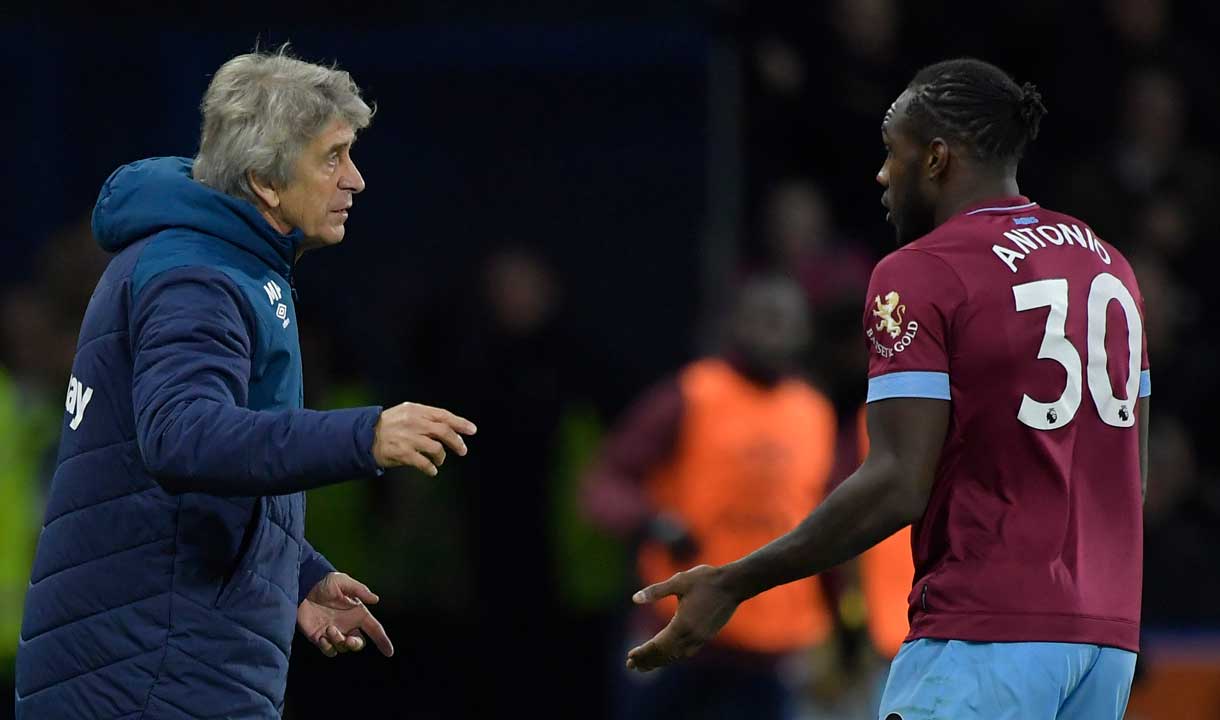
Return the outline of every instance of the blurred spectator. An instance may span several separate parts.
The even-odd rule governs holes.
[[[1145,246],[1131,259],[1145,299],[1146,334],[1151,361],[1158,367],[1158,412],[1177,418],[1191,428],[1212,427],[1212,403],[1198,402],[1200,397],[1215,397],[1220,383],[1215,374],[1212,360],[1208,354],[1193,351],[1195,329],[1206,322],[1205,287],[1182,282],[1182,275],[1175,275],[1169,261],[1154,249]],[[1220,450],[1215,443],[1203,442],[1198,447],[1198,461],[1204,472],[1214,472],[1220,465]],[[1150,483],[1155,483],[1161,468],[1153,465],[1150,470]]]
[[[96,281],[105,266],[106,256],[92,240],[87,217],[61,229],[36,251],[34,272],[26,283],[8,288],[0,298],[0,678],[11,677],[23,606],[45,494],[54,460],[54,445],[63,415],[63,400],[75,347],[77,324]]]
[[[1096,132],[1095,111],[1117,108],[1122,87],[1111,82],[1098,82],[1098,78],[1124,78],[1139,68],[1152,65],[1163,67],[1181,80],[1192,101],[1191,115],[1199,128],[1212,127],[1217,117],[1217,102],[1220,98],[1209,66],[1210,40],[1191,31],[1192,24],[1204,27],[1215,20],[1207,16],[1206,3],[1175,2],[1171,0],[1102,0],[1099,14],[1097,3],[1083,3],[1054,8],[1060,20],[1057,27],[1064,34],[1060,46],[1072,48],[1071,62],[1055,64],[1055,71],[1047,80],[1048,87],[1055,87],[1065,100],[1075,101],[1076,107],[1089,108],[1076,122],[1082,141],[1104,140],[1105,136]]]
[[[862,299],[876,258],[864,245],[842,234],[835,226],[829,198],[812,180],[796,178],[779,182],[769,192],[758,224],[762,241],[761,260],[746,267],[746,273],[770,273],[794,278],[804,293],[819,340],[816,352],[806,359],[808,368],[832,400],[839,418],[839,439],[849,441],[850,448],[835,454],[846,462],[842,468],[836,467],[835,477],[844,477],[858,465],[854,443],[856,414],[864,395],[867,356],[863,351],[858,330]]]
[[[26,397],[42,394],[60,396],[68,380],[80,317],[86,306],[95,283],[105,268],[108,257],[92,239],[88,215],[60,229],[37,249],[29,282],[9,288],[5,295],[3,322],[6,334],[2,361],[14,376]]]
[[[819,22],[818,9],[815,5],[775,2],[756,5],[742,3],[739,15],[728,21],[738,36],[744,89],[747,95],[748,112],[742,113],[747,164],[746,190],[752,205],[762,191],[779,177],[800,172],[817,161],[817,138],[808,123],[819,105],[815,90],[820,81],[815,60],[808,51],[823,44],[824,30]]]
[[[810,62],[818,69],[819,84],[813,88],[818,101],[806,121],[810,129],[809,141],[817,147],[816,164],[811,168],[833,192],[835,210],[841,226],[851,235],[890,238],[879,203],[880,191],[873,178],[885,158],[878,131],[885,111],[913,72],[914,66],[903,52],[899,8],[896,0],[837,0],[824,5],[828,16],[825,21],[832,32],[824,47],[817,48],[817,59]]]
[[[1136,234],[1141,246],[1163,258],[1173,266],[1175,272],[1188,271],[1187,263],[1196,246],[1196,221],[1184,197],[1178,192],[1164,191],[1151,197],[1137,213]]]
[[[830,25],[834,30],[836,42],[831,51],[835,57],[835,74],[845,91],[836,103],[851,116],[859,119],[874,118],[879,107],[887,107],[894,94],[899,62],[899,10],[895,0],[836,0],[830,4]]]
[[[1162,413],[1152,426],[1149,441],[1151,468],[1146,502],[1144,603],[1143,614],[1148,624],[1182,626],[1216,621],[1215,599],[1220,593],[1220,557],[1213,551],[1220,541],[1220,496],[1214,475],[1204,474],[1197,464],[1194,443],[1186,426],[1174,417]]]
[[[534,252],[513,248],[494,253],[484,265],[477,316],[465,318],[450,382],[466,412],[477,413],[485,427],[496,428],[479,441],[480,457],[465,465],[463,476],[472,478],[468,493],[474,561],[474,598],[500,597],[495,605],[477,601],[475,608],[498,633],[529,633],[546,623],[555,589],[548,552],[551,510],[549,463],[555,452],[555,431],[564,407],[564,378],[573,357],[558,322],[560,291],[552,269]],[[526,593],[504,593],[503,588],[529,588]],[[505,615],[515,618],[512,623],[503,623]]]
[[[34,393],[0,363],[0,688],[6,684],[3,678],[11,678],[22,617],[23,599],[26,589],[39,526],[47,454],[55,437],[54,431],[62,414],[48,396]],[[11,297],[5,300],[4,337],[9,348],[13,347],[12,314],[20,311],[22,303]]]
[[[766,257],[765,266],[766,271],[793,277],[801,287],[811,308],[816,312],[839,302],[847,301],[857,306],[866,288],[874,259],[858,244],[841,237],[834,226],[832,214],[826,196],[811,180],[795,179],[778,183],[767,196],[761,225]]]
[[[1068,175],[1061,193],[1072,209],[1121,246],[1128,237],[1137,244],[1142,239],[1130,237],[1138,219],[1135,213],[1147,202],[1163,192],[1175,196],[1182,207],[1199,221],[1215,214],[1208,212],[1216,191],[1216,161],[1212,153],[1194,145],[1186,132],[1186,107],[1188,98],[1178,77],[1164,67],[1146,66],[1134,71],[1124,81],[1124,94],[1118,117],[1117,136],[1095,156],[1080,164]]]
[[[86,213],[50,237],[48,242],[41,246],[35,260],[36,271],[52,303],[52,309],[55,315],[55,327],[68,336],[73,347],[80,317],[88,303],[96,281],[106,269],[109,258],[93,238],[90,215]],[[61,357],[65,363],[63,370],[68,373],[74,349],[70,347]]]
[[[30,402],[37,402],[59,393],[59,385],[66,382],[67,373],[58,373],[71,358],[74,337],[61,332],[53,298],[49,296],[50,286],[37,276],[33,281],[10,288],[5,293],[0,321],[4,330],[3,362],[17,387],[19,396]]]
[[[808,317],[798,289],[787,280],[752,280],[741,289],[730,319],[724,356],[697,360],[641,397],[609,438],[602,455],[586,477],[588,512],[605,528],[639,541],[638,567],[642,583],[654,583],[695,564],[728,562],[794,527],[821,499],[833,458],[835,422],[832,406],[818,391],[792,375],[808,334]],[[649,676],[631,675],[619,711],[623,718],[702,718],[714,709],[716,717],[785,718],[795,710],[792,690],[782,674],[787,658],[825,639],[833,620],[815,580],[809,579],[775,589],[743,605],[709,650],[688,662]],[[641,609],[638,632],[653,633],[675,609],[671,601]]]
[[[1111,36],[1117,45],[1129,54],[1138,55],[1147,55],[1153,53],[1171,41],[1169,36],[1171,4],[1170,0],[1106,0],[1105,5],[1105,16],[1114,32]]]
[[[517,707],[528,701],[540,677],[574,677],[572,654],[559,657],[538,639],[562,635],[563,617],[553,559],[554,480],[552,470],[558,449],[558,430],[568,406],[583,395],[578,366],[587,359],[563,319],[562,289],[551,264],[535,248],[509,243],[489,252],[469,284],[461,286],[456,294],[435,298],[448,311],[435,313],[437,324],[417,329],[421,338],[414,343],[430,391],[454,396],[453,406],[479,419],[481,433],[456,473],[468,553],[463,574],[469,587],[453,600],[469,600],[463,609],[481,649],[470,659],[472,673],[487,682],[487,694],[461,700],[480,713],[499,707]],[[548,701],[556,708],[569,707],[572,682],[548,680],[555,688]],[[594,655],[594,647],[579,649]]]
[[[1168,262],[1162,257],[1153,252],[1145,250],[1134,255],[1132,265],[1136,272],[1145,302],[1145,317],[1146,337],[1150,353],[1163,363],[1174,364],[1179,353],[1180,333],[1199,319],[1188,290],[1175,282]],[[1182,401],[1173,393],[1166,393],[1169,397],[1164,401],[1171,404]],[[1173,377],[1168,377],[1164,382],[1173,383]]]

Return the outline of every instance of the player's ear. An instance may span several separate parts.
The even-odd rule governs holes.
[[[936,137],[929,143],[925,170],[929,180],[935,180],[947,170],[950,162],[950,149],[948,143],[942,138]]]

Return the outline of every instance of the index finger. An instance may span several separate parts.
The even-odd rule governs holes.
[[[339,581],[340,590],[348,597],[370,604],[376,604],[379,600],[379,596],[375,593],[365,584],[345,574],[340,574]]]
[[[394,653],[393,644],[379,621],[370,612],[366,612],[364,619],[360,622],[360,628],[373,642],[385,657],[392,657]]]

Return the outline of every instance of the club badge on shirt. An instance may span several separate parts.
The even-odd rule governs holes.
[[[904,322],[907,311],[906,305],[901,302],[901,296],[897,291],[891,290],[883,296],[879,294],[875,296],[871,315],[878,321],[865,331],[874,351],[885,358],[892,357],[894,353],[901,353],[910,345],[918,334],[919,326],[917,321],[911,320]]]

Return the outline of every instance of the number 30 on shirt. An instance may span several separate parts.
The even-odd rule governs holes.
[[[1017,312],[1044,307],[1050,307],[1038,358],[1054,360],[1067,371],[1066,387],[1058,399],[1049,403],[1037,401],[1024,393],[1017,418],[1027,426],[1041,430],[1062,428],[1073,419],[1081,404],[1083,391],[1082,376],[1087,376],[1088,389],[1100,418],[1109,425],[1121,428],[1131,427],[1135,421],[1133,409],[1140,382],[1141,345],[1143,334],[1142,320],[1132,294],[1114,275],[1102,272],[1092,280],[1087,302],[1087,370],[1082,371],[1081,354],[1066,337],[1065,330],[1069,302],[1068,281],[1062,278],[1041,280],[1013,286]],[[1107,369],[1107,353],[1105,345],[1108,306],[1111,301],[1118,301],[1125,315],[1128,331],[1129,369],[1123,400],[1115,396]]]

